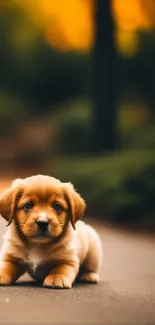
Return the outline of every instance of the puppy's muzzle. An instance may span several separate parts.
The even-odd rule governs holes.
[[[40,220],[36,221],[38,228],[38,230],[42,233],[46,233],[48,230],[48,223],[49,225],[48,221],[47,221]]]

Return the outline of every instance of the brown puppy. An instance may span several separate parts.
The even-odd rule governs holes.
[[[102,252],[100,240],[98,235],[93,228],[78,220],[83,216],[85,208],[85,202],[75,190],[71,183],[63,183],[53,177],[38,175],[22,179],[18,179],[13,182],[10,188],[3,192],[0,197],[0,213],[7,221],[9,226],[4,239],[4,242],[0,256],[0,285],[11,285],[23,274],[27,272],[35,279],[39,281],[43,281],[44,286],[55,288],[71,288],[73,283],[78,275],[82,281],[94,283],[99,282],[99,277],[98,273],[101,262]]]

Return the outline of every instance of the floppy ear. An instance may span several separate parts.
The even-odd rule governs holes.
[[[10,188],[4,191],[0,196],[0,213],[3,218],[8,222],[8,225],[10,225],[13,219],[17,202],[22,193],[21,189],[17,186],[16,185],[16,181],[15,181]]]
[[[78,220],[82,218],[86,207],[85,201],[83,199],[76,191],[71,183],[65,183],[65,194],[67,201],[69,205],[70,211],[70,220],[73,227],[75,230],[75,225]]]

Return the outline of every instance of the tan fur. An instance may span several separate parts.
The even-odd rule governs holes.
[[[36,280],[43,281],[44,286],[55,288],[71,288],[77,277],[80,277],[81,281],[95,283],[99,281],[99,272],[102,256],[102,251],[99,236],[93,228],[80,221],[84,213],[85,207],[85,202],[75,190],[71,183],[63,183],[53,177],[38,175],[23,179],[18,179],[13,182],[10,188],[3,192],[0,198],[0,213],[6,220],[9,224],[5,237],[0,257],[0,285],[10,285],[16,281],[21,275],[27,272]],[[48,229],[45,234],[39,231],[37,221],[48,221]],[[28,202],[32,202],[33,205],[28,212],[24,205]],[[61,207],[60,211],[55,210],[55,203],[59,203]]]

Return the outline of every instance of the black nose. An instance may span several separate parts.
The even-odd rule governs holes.
[[[42,221],[40,220],[39,222],[39,220],[36,222],[40,231],[45,232],[47,230],[48,226],[48,221]]]

